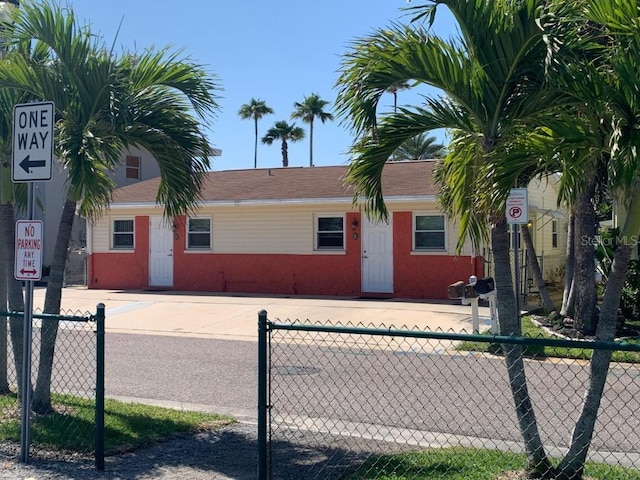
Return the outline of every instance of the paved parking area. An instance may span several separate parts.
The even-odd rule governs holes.
[[[65,313],[86,312],[95,312],[98,303],[104,303],[106,308],[106,330],[116,332],[215,338],[222,339],[255,341],[257,337],[257,320],[259,311],[266,310],[270,319],[293,320],[326,321],[357,324],[418,328],[448,331],[472,331],[471,308],[452,302],[440,301],[386,299],[365,299],[350,297],[299,297],[159,291],[137,291],[103,290],[72,287],[63,288],[62,307]],[[34,309],[41,309],[44,303],[45,288],[36,288],[34,292]],[[480,307],[481,324],[488,324],[488,308]]]

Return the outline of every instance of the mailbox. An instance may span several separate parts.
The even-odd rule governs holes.
[[[448,287],[448,299],[460,299],[464,297],[465,291],[465,284],[463,281],[459,281],[452,284]]]
[[[495,283],[493,277],[485,277],[477,280],[475,287],[476,292],[481,295],[487,294],[495,290]]]
[[[467,284],[465,287],[464,292],[465,292],[464,296],[469,299],[476,298],[478,297],[478,293],[476,287],[476,285],[472,284]]]

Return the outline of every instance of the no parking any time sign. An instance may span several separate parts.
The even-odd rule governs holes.
[[[43,222],[34,220],[20,220],[16,222],[15,253],[15,264],[14,275],[17,280],[40,280],[42,276],[42,238]]]

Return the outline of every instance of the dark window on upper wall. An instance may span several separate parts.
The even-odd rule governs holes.
[[[211,218],[189,218],[188,221],[187,249],[211,249]]]
[[[415,219],[414,240],[415,250],[446,250],[445,239],[445,217],[442,215],[415,215]]]
[[[126,179],[134,179],[139,180],[141,179],[140,172],[141,157],[137,156],[127,155],[126,158]]]
[[[112,249],[134,249],[134,219],[119,219],[117,220],[113,220]]]
[[[318,216],[316,219],[316,249],[321,250],[344,250],[344,216]]]

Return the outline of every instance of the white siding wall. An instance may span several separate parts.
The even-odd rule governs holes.
[[[92,236],[91,240],[93,244],[92,247],[92,253],[101,253],[108,252],[110,248],[110,238],[111,230],[110,225],[112,217],[104,216],[92,226]]]
[[[543,260],[543,275],[546,281],[558,280],[557,275],[558,269],[564,265],[565,261],[567,234],[567,225],[569,217],[567,210],[557,207],[557,179],[553,175],[549,179],[533,180],[529,185],[529,202],[530,208],[536,208],[536,212],[531,214],[533,222],[533,238],[537,256]],[[557,226],[557,247],[553,248],[552,235],[552,224],[555,219]],[[555,217],[550,214],[559,210],[565,214],[564,218]]]
[[[213,213],[213,251],[217,253],[278,253],[307,254],[313,251],[313,212],[298,210],[294,211],[282,210],[278,212],[267,209],[259,211],[251,210],[240,212],[236,209],[226,210]]]
[[[314,254],[315,218],[317,214],[331,214],[340,215],[359,210],[349,202],[313,205],[244,205],[206,206],[198,212],[198,216],[208,217],[212,219],[212,253],[239,254],[257,253],[266,254]],[[131,218],[142,215],[149,216],[162,214],[159,208],[151,209],[138,208],[126,209],[114,208],[93,225],[92,248],[93,253],[110,252],[111,232],[111,223],[114,218]],[[387,206],[391,212],[397,211],[430,214],[441,214],[434,202],[389,202]],[[458,223],[448,220],[446,234],[447,252],[419,253],[420,254],[455,255],[455,250],[458,239]],[[460,255],[472,255],[471,244],[467,241]],[[349,226],[345,220],[345,232],[347,236],[351,233]]]

